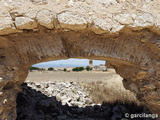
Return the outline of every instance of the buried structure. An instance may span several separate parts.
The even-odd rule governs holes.
[[[79,0],[74,1],[62,0],[41,0],[3,1],[0,1],[0,120],[12,120],[16,119],[16,99],[17,93],[21,91],[21,85],[27,77],[29,67],[33,64],[45,61],[72,58],[83,58],[107,60],[109,65],[115,68],[118,74],[120,74],[124,79],[123,83],[126,89],[136,93],[138,100],[143,103],[154,113],[160,114],[160,16],[159,9],[160,7],[159,0],[138,0],[134,1],[130,0],[106,0],[101,1],[95,0]]]

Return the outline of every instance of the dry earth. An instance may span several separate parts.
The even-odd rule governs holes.
[[[34,71],[29,73],[27,78],[26,81],[41,82],[50,81],[54,82],[58,81],[69,82],[89,82],[89,83],[97,81],[101,81],[101,80],[106,81],[111,80],[111,78],[118,78],[120,79],[116,81],[121,83],[122,79],[119,75],[114,73],[115,72],[98,72],[94,71],[90,72],[83,71],[85,72],[66,72],[56,71],[58,72],[54,71],[55,72],[51,71],[43,71],[45,72]]]

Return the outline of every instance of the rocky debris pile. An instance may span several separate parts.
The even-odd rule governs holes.
[[[47,82],[37,83],[31,82],[27,82],[27,85],[38,91],[42,92],[44,94],[49,97],[55,96],[57,101],[61,101],[63,106],[64,105],[67,104],[69,106],[77,106],[79,107],[92,106],[94,105],[91,99],[90,97],[89,99],[89,94],[85,92],[83,87],[74,82],[57,82],[59,83]]]
[[[64,105],[59,101],[57,101],[55,97],[49,97],[45,95],[41,92],[31,88],[32,87],[28,87],[26,83],[22,85],[23,90],[22,92],[18,94],[16,102],[17,102],[17,120],[127,120],[129,119],[125,119],[125,113],[131,114],[138,113],[150,113],[148,109],[147,109],[143,106],[137,106],[136,104],[132,103],[125,103],[127,104],[116,102],[112,104],[108,103],[105,103],[101,105],[88,106],[84,107],[72,106]],[[153,120],[155,119],[147,118],[142,118],[141,120]],[[135,120],[139,120],[141,119],[133,119]]]

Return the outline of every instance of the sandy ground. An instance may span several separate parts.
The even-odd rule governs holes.
[[[35,72],[30,72],[26,80],[26,81],[41,82],[48,82],[46,81],[59,82],[61,81],[66,82],[83,82],[88,83],[101,81],[111,83],[115,83],[115,82],[122,85],[122,78],[117,74],[112,71],[102,72],[97,71],[99,72],[94,71],[88,72],[66,72],[60,71],[56,72],[52,71],[46,71],[42,72],[34,71]]]

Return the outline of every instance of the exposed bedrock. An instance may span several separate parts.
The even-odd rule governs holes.
[[[21,89],[20,85],[23,83],[27,76],[29,67],[33,64],[45,61],[72,58],[89,58],[94,59],[107,60],[109,64],[108,65],[115,68],[117,72],[124,78],[123,82],[125,87],[136,94],[139,101],[147,106],[151,109],[153,113],[158,113],[160,116],[160,11],[160,0],[105,0],[101,1],[95,0],[23,0],[20,1],[16,0],[0,0],[0,119],[5,120],[14,120],[16,117],[16,95]]]

